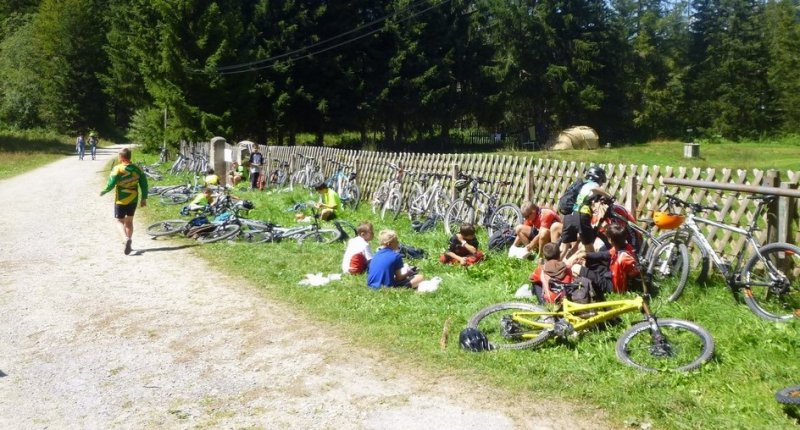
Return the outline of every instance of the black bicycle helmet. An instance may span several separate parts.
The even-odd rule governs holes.
[[[600,185],[602,185],[607,181],[606,172],[601,167],[597,166],[591,166],[588,170],[585,177],[596,182]]]
[[[254,204],[250,201],[248,200],[241,200],[236,204],[242,209],[247,210],[251,210],[255,208]]]
[[[459,341],[461,348],[473,352],[478,352],[492,350],[493,346],[489,342],[487,337],[480,331],[474,328],[466,328],[459,334]]]

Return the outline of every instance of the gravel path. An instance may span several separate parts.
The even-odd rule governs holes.
[[[326,343],[315,343],[322,329],[302,319],[302,313],[270,300],[245,281],[214,273],[188,249],[163,241],[151,242],[137,223],[132,256],[125,256],[113,222],[111,196],[97,197],[107,175],[104,168],[117,150],[102,149],[96,162],[72,157],[0,183],[0,335],[4,344],[0,350],[0,429],[216,428],[407,429],[595,429],[602,426],[602,416],[575,422],[564,405],[536,407],[534,401],[485,390],[479,384],[396,365],[375,352],[358,348],[325,326]]]

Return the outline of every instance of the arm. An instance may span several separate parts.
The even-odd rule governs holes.
[[[112,190],[115,186],[117,182],[119,177],[116,170],[117,169],[113,170],[111,175],[110,175],[105,188],[100,192],[100,196],[102,196]]]

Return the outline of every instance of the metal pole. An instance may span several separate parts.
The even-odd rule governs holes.
[[[665,178],[662,180],[665,185],[670,185],[685,186],[712,189],[760,194],[767,194],[785,197],[791,197],[800,198],[800,190],[796,190],[783,188],[746,185],[731,184],[708,181],[694,180],[671,178]]]

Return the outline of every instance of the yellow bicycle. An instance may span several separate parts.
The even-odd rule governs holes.
[[[646,371],[672,370],[677,371],[690,371],[698,368],[712,357],[714,350],[714,340],[705,329],[691,322],[678,319],[657,319],[649,309],[648,293],[628,299],[612,300],[584,304],[572,302],[567,297],[580,285],[559,283],[551,280],[550,288],[560,294],[563,290],[564,296],[557,309],[551,310],[530,303],[516,302],[499,303],[483,308],[469,319],[468,328],[476,329],[485,336],[489,344],[488,349],[520,349],[537,347],[553,336],[568,339],[585,330],[619,321],[618,317],[623,314],[640,310],[644,316],[644,321],[635,324],[622,334],[616,345],[616,357],[625,364]]]

